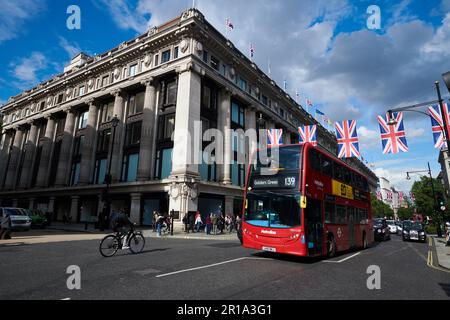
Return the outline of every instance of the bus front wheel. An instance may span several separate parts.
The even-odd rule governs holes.
[[[335,256],[336,252],[336,243],[333,235],[330,234],[328,237],[327,242],[327,257],[329,257],[330,258]]]

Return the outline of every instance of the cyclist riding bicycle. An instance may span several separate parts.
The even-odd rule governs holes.
[[[113,227],[113,231],[117,233],[118,235],[120,232],[120,237],[123,237],[123,241],[122,248],[124,250],[129,249],[128,245],[128,237],[129,231],[133,230],[135,223],[133,223],[124,210],[121,210],[116,214],[113,213],[113,215],[111,219],[111,223]]]

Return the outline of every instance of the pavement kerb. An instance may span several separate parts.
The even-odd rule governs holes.
[[[436,251],[436,258],[439,266],[445,269],[450,270],[450,247],[445,247],[445,243],[441,243],[441,241],[446,241],[442,238],[433,237],[434,246]]]
[[[215,235],[206,236],[203,232],[201,236],[195,234],[191,235],[186,234],[183,232],[179,232],[172,235],[165,234],[161,238],[183,239],[188,240],[208,240],[225,241],[234,240],[238,241],[237,235],[235,232],[231,234]],[[62,226],[50,226],[46,229],[52,230],[56,230],[74,233],[99,234],[103,234],[107,235],[113,233],[109,230],[104,232],[96,230],[84,230],[84,228],[69,228]],[[142,231],[146,237],[154,238],[158,238],[155,232],[151,231],[153,230],[145,229],[143,230],[138,228],[138,230]]]

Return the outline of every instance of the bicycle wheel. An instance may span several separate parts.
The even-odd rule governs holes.
[[[103,257],[111,257],[115,255],[118,250],[119,246],[120,243],[118,238],[117,237],[113,235],[108,235],[110,236],[107,236],[101,241],[99,249],[100,249],[100,252]]]
[[[145,239],[142,234],[138,233],[136,233],[130,238],[129,242],[129,246],[130,250],[133,254],[137,254],[142,252],[144,248],[145,244]]]

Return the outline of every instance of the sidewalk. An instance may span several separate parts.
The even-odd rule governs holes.
[[[434,245],[436,249],[437,257],[439,266],[450,270],[450,246],[446,246],[444,238],[441,238],[433,237]]]
[[[187,239],[185,240],[220,240],[225,241],[234,240],[239,241],[236,232],[213,235],[214,234],[208,235],[204,232],[194,233],[186,233],[182,230],[178,230],[175,228],[173,236],[167,233],[166,234],[162,233],[162,238]],[[93,234],[108,234],[113,232],[110,230],[101,231],[94,228],[94,224],[88,224],[87,230],[85,230],[85,224],[81,223],[77,223],[65,224],[57,222],[56,223],[52,223],[52,225],[47,227],[47,229],[54,230],[58,230],[70,232]],[[156,238],[157,234],[150,228],[144,228],[138,227],[137,229],[143,232],[144,236],[151,238]]]

